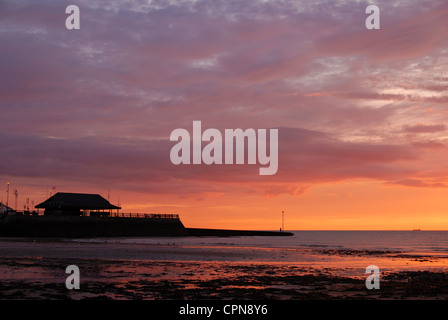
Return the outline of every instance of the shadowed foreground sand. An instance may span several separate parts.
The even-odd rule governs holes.
[[[0,245],[0,299],[276,299],[448,299],[447,258],[410,255],[400,252],[329,250],[264,250],[252,248],[183,247],[178,245],[139,245],[108,241],[97,243],[87,243],[68,241],[61,241],[2,239]],[[371,264],[377,264],[381,270],[381,286],[379,290],[367,290],[365,286],[365,267]],[[78,265],[81,275],[81,290],[68,290],[65,286],[65,268],[72,264]]]

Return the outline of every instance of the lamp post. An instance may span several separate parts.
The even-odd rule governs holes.
[[[7,193],[6,208],[7,206],[6,210],[8,210],[9,200],[9,191],[10,181],[7,181]]]
[[[282,211],[282,231],[284,231],[284,211]]]
[[[17,207],[18,193],[17,189],[14,189],[15,203],[15,211],[17,211]]]

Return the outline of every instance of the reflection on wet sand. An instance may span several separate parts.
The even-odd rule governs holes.
[[[340,299],[344,298],[365,299],[448,299],[448,258],[442,254],[438,256],[392,251],[300,249],[294,248],[261,248],[228,246],[214,247],[207,246],[186,247],[175,245],[141,245],[117,243],[78,243],[58,241],[42,241],[37,243],[29,241],[0,241],[0,298],[5,299],[296,299]],[[365,267],[372,264],[379,266],[381,271],[381,290],[367,290],[365,286]],[[67,290],[64,283],[66,278],[65,267],[71,264],[77,265],[81,271],[81,290]]]

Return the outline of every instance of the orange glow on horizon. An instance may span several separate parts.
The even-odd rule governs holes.
[[[171,196],[157,196],[158,200],[153,202],[145,202],[146,196],[134,196],[123,204],[123,211],[142,212],[177,213],[186,227],[260,230],[280,230],[282,211],[285,211],[285,230],[410,230],[414,229],[431,230],[448,230],[448,204],[446,200],[448,191],[443,188],[418,188],[395,186],[388,186],[375,182],[359,182],[322,185],[312,187],[300,195],[281,195],[273,197],[256,194],[243,196],[232,193],[188,198],[175,198]]]

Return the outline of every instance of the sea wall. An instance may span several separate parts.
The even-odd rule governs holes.
[[[7,215],[0,217],[0,237],[61,237],[73,238],[86,237],[140,237],[163,236],[173,237],[184,236],[224,237],[243,236],[291,236],[294,234],[288,232],[268,231],[237,230],[217,229],[185,228],[179,218],[148,218],[114,217],[54,216],[29,216]]]
[[[102,218],[103,217],[43,216],[19,216],[10,215],[0,218],[0,236],[7,237],[134,237],[157,236],[187,236],[188,234],[180,219],[142,218],[116,217]]]

